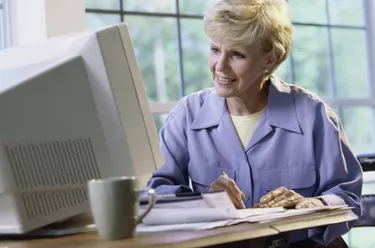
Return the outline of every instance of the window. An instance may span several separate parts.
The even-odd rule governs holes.
[[[375,82],[370,80],[372,72],[369,68],[374,65],[370,53],[375,42],[371,42],[371,32],[374,28],[369,20],[374,8],[369,1],[364,0],[289,0],[295,29],[293,49],[288,59],[275,73],[287,82],[300,85],[316,93],[326,101],[340,116],[354,152],[359,153],[375,151]],[[97,27],[123,21],[128,23],[132,40],[154,114],[154,119],[158,127],[162,126],[165,115],[179,98],[213,84],[207,66],[208,42],[204,33],[202,19],[204,11],[213,0],[163,0],[153,1],[139,0],[86,0],[87,27]]]
[[[375,141],[374,137],[375,131],[374,115],[375,111],[373,87],[375,83],[370,81],[370,65],[368,44],[374,44],[369,42],[371,23],[366,21],[366,8],[370,1],[350,0],[324,0],[308,1],[288,0],[291,6],[295,28],[294,42],[291,57],[289,74],[290,82],[298,84],[313,91],[323,98],[330,106],[334,108],[341,119],[348,137],[353,149],[356,153],[370,152],[375,150]]]

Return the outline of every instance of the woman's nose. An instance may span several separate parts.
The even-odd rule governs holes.
[[[221,71],[225,70],[228,66],[228,61],[226,57],[227,56],[220,56],[218,59],[216,66],[216,69],[220,71]]]

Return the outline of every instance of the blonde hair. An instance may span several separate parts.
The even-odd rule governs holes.
[[[292,43],[293,27],[290,18],[289,4],[284,0],[216,0],[206,13],[204,20],[205,32],[212,40],[219,40],[225,43],[249,46],[258,43],[262,45],[264,52],[274,52],[277,58],[274,68],[268,75],[272,74],[283,61],[288,57]]]

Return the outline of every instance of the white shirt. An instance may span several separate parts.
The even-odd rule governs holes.
[[[257,125],[259,121],[261,116],[263,113],[265,109],[262,109],[262,110],[256,113],[249,115],[244,116],[240,116],[230,115],[233,123],[238,135],[243,147],[246,148],[247,145],[251,137],[253,132]]]

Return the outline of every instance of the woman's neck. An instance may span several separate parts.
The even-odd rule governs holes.
[[[239,116],[250,115],[258,112],[265,108],[267,104],[270,81],[263,83],[262,87],[256,87],[256,89],[251,88],[243,94],[238,96],[227,98],[226,101],[227,109],[231,115]]]

